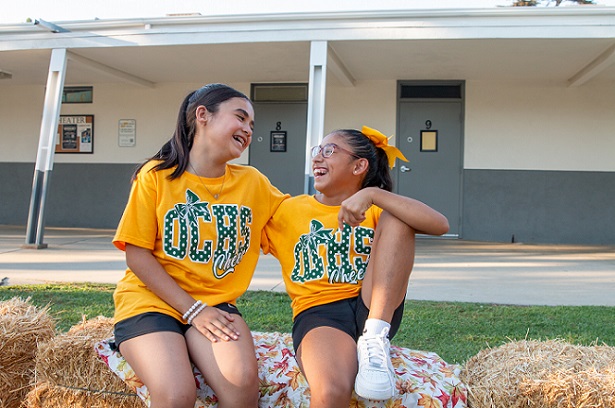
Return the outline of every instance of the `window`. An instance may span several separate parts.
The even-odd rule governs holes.
[[[401,93],[400,97],[403,99],[423,98],[427,99],[432,98],[457,99],[461,98],[461,85],[401,85]]]
[[[308,98],[308,89],[307,84],[252,84],[252,95],[251,99],[255,102],[306,102]]]
[[[93,103],[93,86],[80,86],[78,87],[64,87],[62,98],[62,103],[70,104],[75,103]]]

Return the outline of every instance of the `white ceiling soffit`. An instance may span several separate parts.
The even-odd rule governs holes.
[[[75,61],[93,70],[107,74],[122,80],[143,86],[152,88],[156,85],[150,81],[117,69],[96,61],[76,54],[72,52],[67,52],[67,59],[70,61]]]
[[[0,26],[0,69],[13,73],[13,79],[0,81],[0,86],[12,84],[45,84],[51,48],[69,48],[73,57],[67,70],[66,85],[112,82],[126,82],[147,86],[163,82],[202,82],[205,77],[232,82],[306,82],[309,75],[309,41],[328,40],[330,47],[329,68],[341,85],[352,86],[360,80],[437,79],[548,81],[577,86],[592,81],[615,81],[615,8],[571,7],[560,9],[530,8],[475,10],[452,10],[282,14],[215,17],[202,16],[54,23],[70,32],[51,33],[27,24]]]
[[[579,86],[606,71],[610,68],[612,70],[615,63],[615,44],[614,44],[588,64],[568,80],[569,86]]]

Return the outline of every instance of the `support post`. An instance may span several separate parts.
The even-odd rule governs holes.
[[[311,155],[310,148],[318,144],[324,132],[324,116],[325,110],[326,88],[327,57],[328,47],[327,41],[312,41],[310,51],[310,69],[308,89],[307,135],[306,139],[305,162],[305,172],[304,193],[311,194],[314,192],[313,185],[313,178],[311,175]]]
[[[53,49],[51,56],[45,96],[37,156],[34,172],[33,181],[24,247],[39,249],[46,248],[47,244],[43,243],[45,220],[45,210],[46,198],[53,168],[56,139],[67,63],[67,49]]]

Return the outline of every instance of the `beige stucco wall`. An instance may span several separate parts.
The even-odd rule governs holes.
[[[466,81],[464,167],[468,169],[615,171],[615,83],[569,87],[559,84],[514,83],[483,81]],[[56,154],[56,163],[137,163],[154,154],[172,133],[181,99],[191,90],[202,84],[159,84],[152,89],[126,84],[94,84],[94,104],[63,105],[62,114],[93,114],[95,118],[94,136],[95,140],[94,154]],[[371,126],[390,136],[396,132],[396,81],[360,81],[353,87],[345,87],[329,80],[324,128],[325,132],[338,128]],[[2,86],[0,90],[0,162],[35,162],[43,107],[44,86]],[[135,147],[118,147],[118,119],[137,119],[137,143]],[[250,83],[229,84],[249,95]],[[237,162],[248,163],[247,152]]]
[[[0,90],[0,147],[0,162],[34,162],[37,149],[41,123],[44,94],[44,87],[38,86],[2,86]]]
[[[396,81],[358,81],[354,87],[345,87],[333,84],[329,85],[327,92],[325,122],[324,128],[325,133],[335,129],[344,128],[360,128],[365,125],[376,129],[389,136],[394,135],[396,130]]]
[[[561,84],[547,84],[468,81],[466,85],[465,126],[465,151],[464,168],[469,169],[554,170],[577,171],[615,171],[615,83],[588,84],[578,87],[567,87]]]
[[[66,104],[62,106],[61,114],[94,114],[94,154],[55,154],[55,163],[138,163],[151,156],[170,138],[174,129],[180,104],[187,93],[203,84],[192,84],[159,84],[153,89],[123,84],[94,84],[93,95],[94,102],[90,104]],[[0,162],[32,162],[36,161],[43,107],[44,87],[36,86],[19,87],[2,87],[0,102],[0,140],[3,146],[10,144],[10,149],[0,149]],[[118,123],[119,119],[135,119],[137,131],[136,147],[118,147]],[[249,95],[250,84],[238,84],[230,85]],[[247,163],[247,151],[237,162]]]

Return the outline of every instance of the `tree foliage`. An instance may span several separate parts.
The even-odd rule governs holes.
[[[585,5],[594,4],[594,0],[543,0],[545,1],[537,0],[515,0],[512,4],[513,7],[530,7],[537,6],[544,3],[548,7],[553,5],[556,7],[565,2],[570,2],[575,3],[579,5]]]

